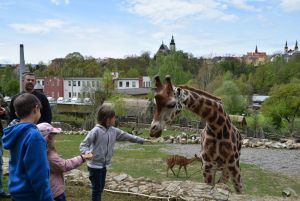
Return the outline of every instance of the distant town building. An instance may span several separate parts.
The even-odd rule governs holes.
[[[111,74],[112,76],[113,81],[114,80],[119,78],[119,72],[112,72]]]
[[[95,92],[95,91],[100,90],[101,84],[100,86],[101,78],[97,77],[90,78],[86,77],[65,77],[63,83],[64,81],[63,87],[64,85],[64,99],[77,98],[81,98],[79,99],[86,98],[94,98]]]
[[[62,77],[54,77],[50,76],[52,77],[45,77],[44,80],[44,94],[49,97],[51,97],[55,99],[59,98],[64,96],[64,88],[63,84],[64,82],[64,78]]]
[[[300,60],[300,52],[298,46],[298,44],[297,39],[295,45],[294,49],[290,49],[289,50],[288,45],[287,41],[286,41],[284,49],[284,53],[283,55],[285,60],[287,61],[291,58],[299,58]]]
[[[259,52],[257,46],[256,47],[254,52],[248,52],[246,56],[245,54],[242,58],[245,63],[250,64],[252,63],[253,64],[256,66],[260,64],[262,64],[266,62],[268,58],[266,52]]]
[[[51,97],[56,100],[59,98],[67,100],[74,98],[80,99],[89,98],[94,98],[96,91],[102,90],[101,83],[102,78],[98,77],[64,77],[37,77],[36,82],[35,89],[40,91],[44,93],[47,97]],[[151,78],[147,76],[142,76],[135,78],[117,78],[119,73],[115,72],[112,75],[115,87],[115,91],[121,93],[125,93],[131,95],[141,95],[149,93],[151,89]]]
[[[120,89],[133,88],[139,88],[139,78],[120,78],[115,80],[116,84],[116,89]]]
[[[151,89],[151,81],[150,77],[146,76],[141,76],[138,78],[120,78],[115,80],[115,87],[116,91],[120,93],[124,93],[130,95],[141,95],[149,93],[149,92]]]
[[[176,46],[174,38],[173,34],[171,40],[169,47],[163,43],[163,40],[162,43],[159,48],[157,52],[157,54],[160,53],[169,53],[171,51],[176,51]]]
[[[48,77],[36,77],[36,82],[35,89],[39,91],[43,90],[43,92],[47,97],[51,97],[55,99],[56,99],[59,97],[63,97],[64,95],[63,81],[64,79],[63,77],[59,77],[52,76]]]
[[[265,100],[269,98],[269,96],[261,95],[254,94],[252,97],[252,108],[255,109],[260,109],[261,105]]]
[[[170,44],[170,51],[176,51],[176,47],[175,42],[173,35],[172,34],[172,38]]]

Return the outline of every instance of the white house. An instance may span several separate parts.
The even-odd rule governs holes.
[[[144,76],[140,78],[142,78],[142,86],[140,87],[147,88],[151,88],[151,78],[148,76]]]
[[[146,76],[141,76],[137,78],[121,78],[115,79],[116,87],[116,89],[126,89],[143,88],[151,88],[151,81],[150,77]]]
[[[151,81],[150,77],[146,76],[141,76],[137,78],[119,78],[114,80],[115,82],[115,88],[117,92],[123,93],[131,95],[138,95],[147,94],[151,89]]]
[[[137,88],[139,88],[139,78],[118,78],[120,79],[116,79],[116,84],[117,82],[116,88],[119,89]]]
[[[83,77],[65,77],[64,80],[64,99],[77,98],[79,98],[94,97],[95,91],[100,89],[101,85],[101,78],[97,77],[93,78]]]

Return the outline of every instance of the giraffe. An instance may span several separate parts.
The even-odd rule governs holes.
[[[204,120],[206,121],[206,125],[201,134],[201,144],[202,146],[201,155],[203,162],[203,175],[206,183],[213,186],[215,185],[215,175],[217,170],[220,170],[222,173],[218,183],[226,183],[231,178],[237,193],[241,193],[242,188],[241,181],[241,177],[239,161],[241,152],[241,136],[237,128],[232,123],[229,116],[224,110],[221,99],[210,94],[204,91],[185,86],[180,86],[176,87],[172,85],[170,76],[166,76],[164,85],[161,82],[159,76],[155,76],[155,83],[156,87],[155,96],[156,107],[150,129],[150,137],[160,137],[166,124],[170,124],[171,122],[180,112],[184,107],[200,116]]]

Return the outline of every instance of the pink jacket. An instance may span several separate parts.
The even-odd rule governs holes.
[[[81,156],[77,156],[66,160],[60,157],[59,156],[55,151],[51,151],[48,155],[48,159],[50,167],[50,181],[52,194],[53,198],[55,198],[64,192],[65,190],[63,173],[71,170],[76,168],[82,164],[84,162]]]

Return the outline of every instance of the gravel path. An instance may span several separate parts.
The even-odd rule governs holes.
[[[296,176],[300,178],[300,150],[296,150],[274,149],[262,149],[246,148],[242,148],[241,161],[246,163],[258,165],[260,167],[264,169],[272,171],[276,173],[281,173],[285,175],[292,176]],[[196,153],[200,153],[200,145],[188,145],[172,144],[167,147],[161,150],[165,152],[171,154],[178,154],[190,157]]]

